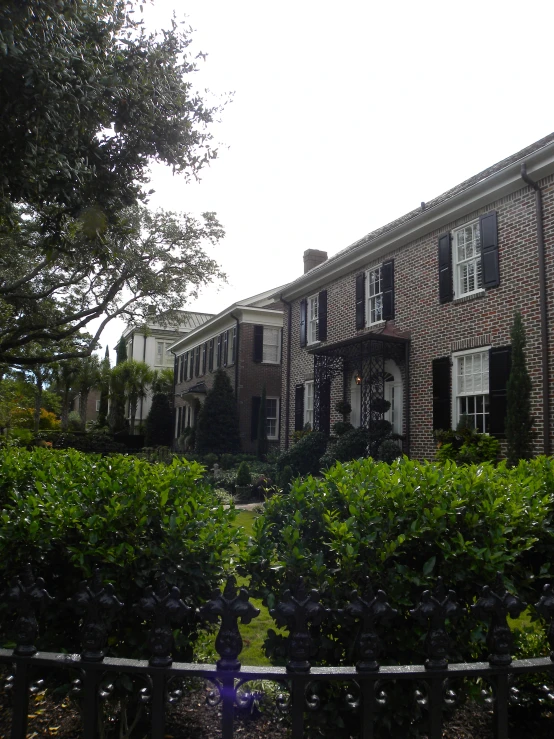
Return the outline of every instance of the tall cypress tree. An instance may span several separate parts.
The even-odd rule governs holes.
[[[516,465],[520,459],[531,459],[533,452],[533,442],[534,434],[532,430],[533,420],[531,413],[531,381],[526,367],[525,350],[525,331],[521,315],[519,311],[514,314],[514,320],[511,330],[511,343],[512,347],[511,362],[511,370],[507,385],[507,407],[505,428],[507,443],[507,460],[510,465]]]
[[[211,453],[235,453],[240,452],[239,419],[236,399],[228,375],[220,369],[215,373],[213,387],[208,393],[199,414],[196,429],[196,451],[202,454]]]
[[[108,425],[108,403],[109,395],[110,373],[110,368],[109,349],[107,344],[106,347],[105,356],[101,364],[100,372],[101,376],[100,383],[100,400],[97,421],[98,426],[103,427]]]
[[[120,364],[128,359],[126,342],[122,335],[116,347],[116,365]]]

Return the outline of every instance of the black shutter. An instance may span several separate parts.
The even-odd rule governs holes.
[[[251,440],[257,440],[258,430],[259,414],[261,402],[261,397],[259,396],[252,397],[251,424]]]
[[[395,303],[394,302],[394,260],[389,260],[391,261],[384,262],[381,267],[381,288],[383,295],[382,300],[383,309],[382,316],[383,320],[389,320],[394,318]]]
[[[197,346],[195,350],[195,376],[198,377],[200,373],[200,346]]]
[[[433,394],[433,430],[444,429],[451,429],[452,425],[451,418],[451,361],[449,357],[433,359],[432,366]]]
[[[305,347],[307,343],[307,300],[303,298],[300,302],[300,347]]]
[[[294,409],[295,417],[295,431],[301,431],[304,427],[304,384],[300,384],[295,386],[295,411]]]
[[[205,342],[202,346],[202,366],[201,375],[205,375],[206,371],[206,367],[207,347],[207,342]]]
[[[209,371],[213,373],[214,363],[214,339],[209,340],[209,352],[208,363]]]
[[[509,378],[511,367],[511,346],[491,348],[489,355],[489,401],[490,419],[489,432],[494,435],[504,436],[505,426],[505,419],[507,407],[507,383]]]
[[[222,363],[222,334],[220,334],[217,338],[217,367],[221,369]]]
[[[253,362],[259,363],[263,361],[263,325],[254,325],[253,350]]]
[[[356,328],[358,330],[365,328],[365,273],[356,274],[355,310]]]
[[[318,300],[318,332],[317,337],[319,341],[327,341],[327,290],[324,290],[319,293]]]
[[[451,240],[451,234],[447,233],[439,237],[438,242],[439,285],[439,299],[441,303],[450,302],[453,298],[452,267]]]
[[[182,370],[182,380],[186,382],[188,378],[188,359],[189,353],[187,350],[184,355],[184,358]]]
[[[483,287],[488,288],[499,286],[499,268],[498,245],[497,216],[496,210],[480,216],[480,223],[481,254],[482,264]]]
[[[318,387],[314,386],[314,422],[315,429],[327,435],[330,434],[331,389],[331,381],[328,379],[321,382]],[[319,393],[319,403],[316,402],[315,393]],[[315,412],[318,405],[318,413]]]
[[[224,333],[223,348],[223,365],[227,367],[228,361],[228,342],[229,332],[228,330]]]

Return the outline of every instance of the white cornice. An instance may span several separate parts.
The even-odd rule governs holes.
[[[169,348],[174,354],[179,355],[215,337],[224,331],[236,325],[236,318],[241,323],[250,323],[276,327],[282,327],[283,319],[283,312],[269,309],[234,304],[234,305],[177,341]]]
[[[458,193],[429,207],[413,217],[372,238],[371,234],[355,243],[350,247],[290,284],[278,295],[287,300],[292,300],[302,297],[332,281],[365,266],[370,262],[380,260],[389,253],[476,210],[513,193],[528,188],[521,177],[521,163],[526,162],[528,175],[536,181],[554,173],[554,141],[544,147],[513,162],[500,170]]]

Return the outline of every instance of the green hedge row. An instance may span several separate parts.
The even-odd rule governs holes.
[[[117,455],[104,458],[75,451],[3,449],[0,453],[0,580],[5,584],[30,560],[36,573],[45,578],[47,587],[60,606],[46,612],[46,627],[41,637],[40,648],[77,649],[76,617],[66,605],[67,599],[75,594],[80,581],[91,576],[93,569],[98,566],[105,578],[114,584],[116,594],[125,604],[118,627],[119,641],[111,643],[112,654],[123,656],[144,656],[145,629],[131,607],[140,597],[145,586],[153,584],[158,573],[164,573],[170,585],[178,585],[184,600],[195,607],[208,599],[232,559],[238,531],[228,524],[235,518],[235,510],[223,510],[202,477],[203,468],[195,462],[177,459],[168,465],[154,465],[133,457]],[[184,630],[179,644],[181,657],[189,657],[188,644],[195,637],[197,624],[192,620]]]

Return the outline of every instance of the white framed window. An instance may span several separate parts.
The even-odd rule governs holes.
[[[278,422],[279,400],[278,398],[272,398],[268,397],[266,400],[266,432],[268,440],[274,440],[278,438]]]
[[[381,274],[381,266],[367,271],[367,292],[366,290],[367,300],[366,313],[368,326],[369,325],[383,321],[383,298]]]
[[[304,386],[304,425],[309,424],[313,430],[314,416],[314,381],[307,381]]]
[[[479,221],[476,221],[453,231],[454,290],[456,298],[481,292],[483,287],[481,252],[481,245]]]
[[[101,402],[98,398],[95,403],[96,412],[98,413],[100,410],[100,406]]]
[[[280,359],[280,329],[267,327],[264,326],[263,331],[263,348],[262,361],[265,363],[279,363]]]
[[[309,345],[318,341],[319,308],[319,296],[317,295],[308,298],[307,309],[308,314],[307,319],[307,342]]]
[[[489,349],[480,349],[453,355],[454,372],[453,377],[453,424],[455,429],[463,416],[468,416],[472,421],[474,428],[481,433],[488,433],[490,420],[489,399]]]

